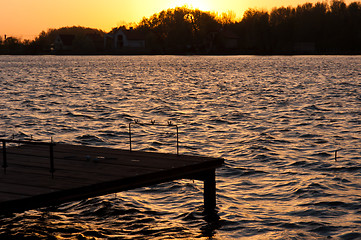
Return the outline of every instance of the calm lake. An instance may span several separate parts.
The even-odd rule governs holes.
[[[202,213],[203,201],[203,183],[197,181],[183,180],[109,195],[13,215],[0,217],[0,238],[59,239],[75,238],[80,239],[298,239],[356,239],[361,238],[361,56],[0,56],[0,137],[32,138],[40,140],[99,146],[128,149],[128,123],[136,119],[143,123],[153,120],[159,123],[171,122],[179,125],[180,153],[226,158],[225,166],[217,171],[217,210],[219,219],[205,219]],[[175,129],[146,127],[136,127],[134,131],[134,149],[176,153]],[[335,150],[338,156],[335,162]]]

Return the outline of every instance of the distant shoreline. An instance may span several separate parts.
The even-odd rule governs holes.
[[[310,54],[304,53],[284,53],[266,54],[258,53],[260,54],[254,53],[246,53],[242,54],[242,53],[227,54],[223,53],[213,54],[130,54],[111,54],[107,53],[107,54],[102,53],[96,54],[75,54],[77,53],[71,54],[0,54],[0,56],[361,56],[361,53],[356,52],[354,53],[314,53]]]
[[[221,17],[213,13],[182,7],[164,10],[147,18],[133,26],[118,26],[107,32],[97,29],[78,26],[65,27],[43,31],[34,41],[22,40],[9,36],[0,37],[0,54],[21,55],[175,55],[314,55],[361,55],[361,2],[354,2],[347,4],[342,0],[330,2],[307,3],[293,7],[280,7],[268,11],[253,9],[247,9],[241,21],[236,21],[232,16],[225,15]]]

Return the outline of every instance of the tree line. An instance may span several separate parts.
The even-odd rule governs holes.
[[[3,39],[0,35],[0,54],[49,54],[54,53],[54,44],[57,36],[62,35],[72,35],[74,36],[72,52],[70,53],[77,53],[81,54],[94,53],[101,51],[102,50],[94,46],[94,42],[90,42],[87,36],[98,36],[98,41],[102,41],[104,33],[102,30],[95,29],[78,26],[74,26],[72,27],[64,27],[57,29],[50,29],[46,31],[42,31],[33,41],[26,40],[22,41],[20,39],[13,37],[6,37],[5,35]]]
[[[361,2],[354,2],[346,5],[344,1],[334,0],[330,4],[323,2],[319,2],[315,4],[308,3],[294,7],[286,7],[274,8],[271,12],[252,10],[246,11],[241,22],[233,24],[230,27],[236,31],[242,36],[241,44],[244,49],[267,53],[286,53],[292,50],[297,43],[312,43],[316,53],[339,53],[350,54],[361,53]]]
[[[270,11],[254,9],[248,9],[241,20],[236,20],[235,15],[231,12],[219,15],[213,12],[209,12],[183,7],[179,7],[162,11],[148,18],[145,17],[131,29],[141,33],[145,36],[147,52],[157,54],[295,54],[299,53],[322,54],[361,54],[361,2],[353,2],[347,5],[343,0],[333,0],[329,2],[307,3],[293,7],[284,7],[274,8]],[[102,38],[105,33],[101,30],[79,27],[68,27],[57,29],[53,29],[40,33],[38,37],[32,41],[27,40],[23,41],[14,37],[0,38],[0,54],[38,54],[51,53],[56,36],[60,34],[75,34],[73,53],[104,53],[104,49],[100,47],[102,41],[98,39],[98,45],[94,45],[86,36],[92,35]]]

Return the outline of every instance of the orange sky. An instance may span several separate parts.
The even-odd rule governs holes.
[[[109,31],[114,27],[133,22],[137,23],[141,20],[143,16],[148,17],[165,9],[186,5],[206,11],[212,11],[220,13],[230,11],[234,12],[238,19],[242,17],[244,11],[250,8],[255,8],[269,10],[273,7],[288,6],[294,6],[308,2],[322,2],[322,0],[172,0],[69,0],[53,1],[47,0],[0,0],[0,36],[4,37],[4,35],[17,37],[23,39],[34,39],[41,31],[45,31],[51,28],[58,28],[66,26],[81,26],[101,29],[105,31]],[[347,4],[354,1],[348,0]]]

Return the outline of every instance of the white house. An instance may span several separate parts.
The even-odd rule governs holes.
[[[116,49],[114,50],[128,48],[140,49],[144,49],[145,47],[145,36],[142,34],[132,29],[127,30],[123,28],[117,28],[106,34],[104,36],[104,48],[107,49]]]

